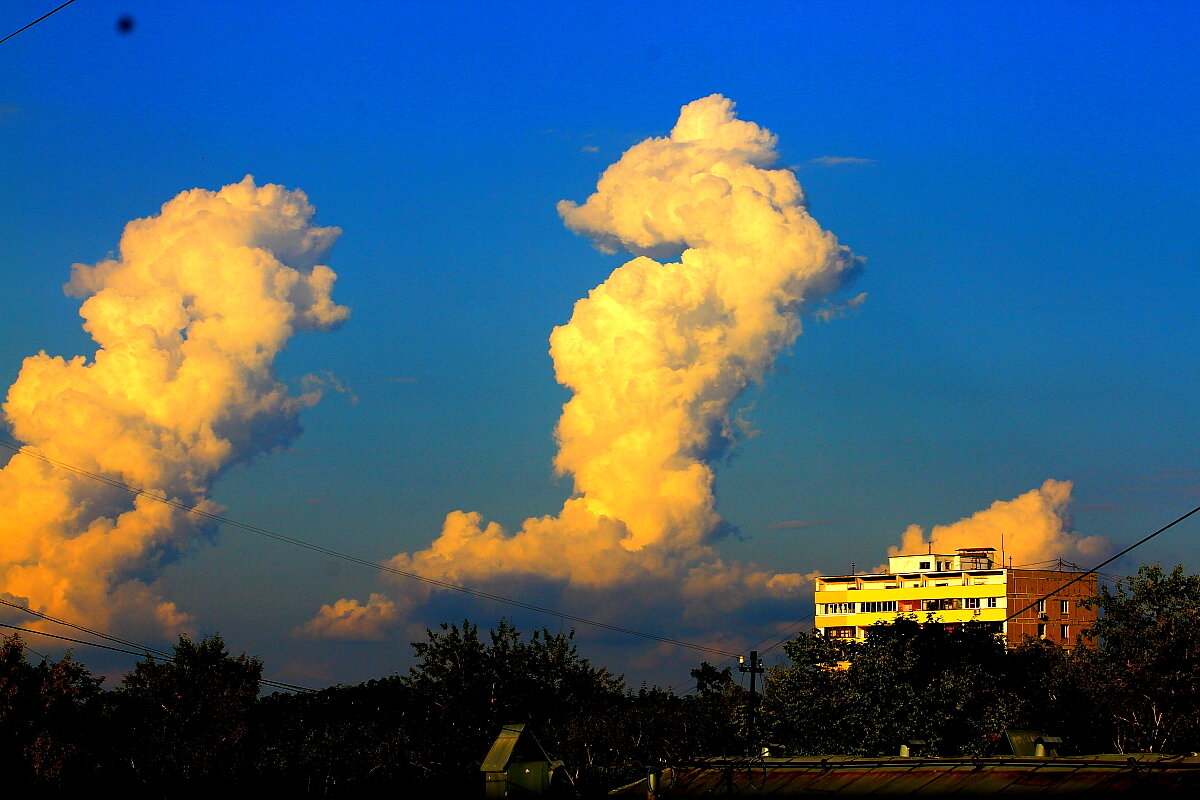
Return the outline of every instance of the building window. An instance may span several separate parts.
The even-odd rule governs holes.
[[[1036,608],[1037,613],[1041,614],[1045,613],[1046,607],[1046,601],[1043,599],[1037,601]]]
[[[944,599],[932,599],[924,601],[924,611],[957,610],[961,608],[961,600],[957,598],[946,598]]]
[[[996,608],[998,605],[998,599],[995,597],[988,597],[987,600],[987,608]]]
[[[864,602],[860,604],[860,611],[863,613],[880,613],[895,612],[897,607],[896,601],[873,601],[871,602]]]
[[[850,614],[855,613],[855,603],[828,603],[824,604],[824,614]]]
[[[926,561],[924,562],[919,562],[919,569],[925,570],[930,569],[931,562]]]
[[[829,639],[854,639],[856,630],[852,625],[845,627],[831,627],[826,629],[826,634]]]
[[[1062,641],[1066,642],[1070,640],[1070,636],[1069,625],[1064,624],[1059,626],[1060,628],[1060,637]]]
[[[1037,627],[1037,632],[1038,638],[1046,639],[1046,625],[1040,622]]]
[[[898,608],[900,613],[914,613],[920,611],[921,601],[915,599],[898,601]]]
[[[1069,614],[1070,606],[1070,600],[1059,600],[1060,610],[1060,614],[1065,616]]]
[[[980,609],[980,598],[965,598],[963,601],[963,607],[967,609]]]

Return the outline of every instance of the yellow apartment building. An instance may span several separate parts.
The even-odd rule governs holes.
[[[962,548],[951,554],[928,553],[888,557],[888,572],[818,577],[815,582],[815,627],[829,638],[864,640],[868,627],[877,622],[891,622],[899,615],[913,615],[923,623],[931,613],[938,622],[953,624],[974,621],[988,624],[1010,644],[1017,644],[1026,636],[1046,639],[1072,648],[1079,634],[1096,620],[1096,610],[1083,608],[1081,601],[1097,594],[1096,575],[1089,575],[1069,586],[1064,586],[1081,573],[1057,570],[1013,568],[995,564],[995,548]],[[1010,614],[1036,601],[1035,605],[1008,621]],[[1044,600],[1039,599],[1057,588],[1061,590]]]

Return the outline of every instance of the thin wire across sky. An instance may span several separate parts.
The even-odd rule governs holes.
[[[157,493],[134,487],[112,478],[71,465],[10,441],[0,438],[0,445],[18,454],[37,459],[63,470],[187,512],[191,514],[310,551],[387,573],[423,582],[441,588],[509,605],[614,632],[721,656],[736,657],[737,653],[707,645],[677,639],[608,623],[518,599],[431,578],[412,572],[398,569],[387,564],[359,557],[203,510]]]
[[[18,454],[38,459],[55,467],[232,527],[348,562],[427,583],[442,588],[623,634],[727,657],[723,664],[738,657],[738,653],[599,621],[521,600],[431,578],[342,552],[197,508],[159,494],[134,487],[112,478],[62,462],[8,440],[0,439],[0,445]],[[2,627],[138,655],[151,655],[169,661],[174,660],[165,652],[34,611],[28,608],[0,599],[0,603],[28,612],[44,619],[135,648],[131,650],[49,634],[0,623]],[[1200,511],[1198,506],[1109,558],[1009,615],[1006,622],[1109,564]],[[809,614],[762,639],[749,649],[753,649],[765,642],[782,636],[812,618]],[[262,684],[293,690],[307,690],[303,687],[263,679]],[[763,652],[763,655],[781,644],[786,639],[780,638]]]

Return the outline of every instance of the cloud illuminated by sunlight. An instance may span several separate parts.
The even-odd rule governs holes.
[[[911,525],[903,532],[900,546],[889,548],[889,556],[926,552],[931,546],[934,553],[953,553],[957,548],[994,547],[998,556],[1002,548],[1014,566],[1030,565],[1043,566],[1055,559],[1092,561],[1100,558],[1111,549],[1110,541],[1100,536],[1083,537],[1073,532],[1067,512],[1073,487],[1072,482],[1049,479],[1040,487],[1010,500],[998,500],[989,507],[955,523],[934,526],[928,535],[919,526]]]
[[[395,603],[382,594],[372,593],[364,605],[353,599],[341,599],[321,607],[317,615],[299,629],[298,633],[305,637],[367,641],[377,641],[386,638],[385,631],[399,620]]]
[[[448,513],[441,533],[426,550],[394,556],[391,566],[435,579],[460,583],[550,581],[567,592],[611,607],[623,592],[626,600],[653,592],[682,599],[698,609],[711,608],[714,595],[746,601],[795,595],[807,577],[721,561],[712,546],[726,526],[715,509],[713,460],[735,440],[738,428],[730,407],[747,386],[761,379],[776,358],[800,333],[800,313],[849,283],[860,263],[807,213],[794,172],[776,168],[775,135],[735,116],[733,102],[717,94],[684,105],[670,135],[639,142],[606,170],[586,203],[560,202],[557,207],[567,227],[592,239],[603,252],[629,251],[635,255],[575,305],[570,322],[553,330],[549,345],[557,380],[572,391],[557,426],[556,472],[573,477],[574,492],[557,515],[527,519],[518,531],[509,532],[475,512]],[[395,591],[409,606],[426,598],[428,589],[408,582]]]
[[[320,398],[317,384],[295,397],[273,375],[273,360],[296,330],[326,330],[341,324],[349,312],[330,298],[336,274],[321,262],[340,230],[311,224],[314,210],[303,193],[270,184],[257,187],[250,176],[217,192],[198,189],[183,192],[163,206],[159,215],[129,222],[120,240],[119,256],[91,265],[75,264],[65,291],[84,300],[79,313],[98,347],[91,360],[39,354],[26,358],[2,408],[14,436],[43,455],[204,511],[218,510],[207,496],[212,481],[229,465],[288,442],[298,432],[297,413]],[[188,630],[190,617],[157,591],[154,581],[160,568],[193,545],[203,530],[196,518],[184,511],[18,454],[0,472],[0,591],[42,612],[94,626],[150,635]]]

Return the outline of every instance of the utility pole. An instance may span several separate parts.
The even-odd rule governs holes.
[[[750,696],[748,720],[748,735],[752,757],[756,757],[760,754],[758,751],[756,733],[756,707],[757,703],[756,676],[764,673],[762,662],[758,657],[758,651],[751,650],[749,656],[749,663],[747,664],[744,658],[739,655],[739,672],[750,673]]]

